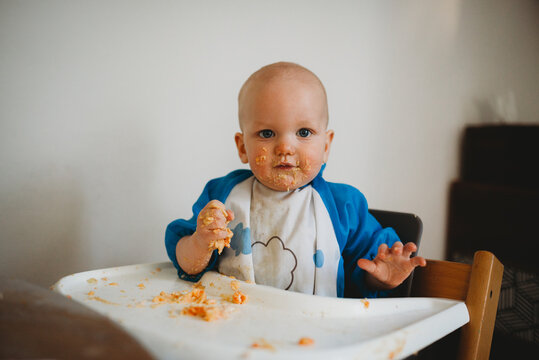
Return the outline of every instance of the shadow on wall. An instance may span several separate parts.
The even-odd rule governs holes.
[[[77,267],[84,254],[81,248],[82,243],[81,238],[82,198],[80,189],[75,179],[52,179],[45,176],[41,179],[35,179],[35,175],[26,183],[20,184],[10,187],[1,187],[5,193],[1,195],[0,208],[0,228],[2,232],[2,239],[0,247],[0,269],[2,276],[22,279],[43,286],[49,286],[61,277],[67,275],[66,271],[80,269],[80,263]]]

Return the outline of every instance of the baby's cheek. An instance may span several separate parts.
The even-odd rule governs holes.
[[[257,155],[255,159],[255,164],[259,166],[265,163],[267,159],[266,155]]]

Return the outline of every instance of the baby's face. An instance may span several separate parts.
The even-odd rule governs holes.
[[[291,79],[278,79],[262,85],[256,85],[244,99],[242,115],[242,133],[237,133],[235,138],[240,158],[243,163],[248,163],[256,178],[267,187],[279,191],[293,190],[307,184],[314,179],[327,159],[334,131],[327,131],[327,112],[325,98],[322,89],[311,81],[302,81]]]

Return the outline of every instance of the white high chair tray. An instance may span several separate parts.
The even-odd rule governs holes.
[[[180,280],[171,262],[125,266],[84,272],[66,276],[53,285],[54,290],[85,305],[115,321],[134,337],[158,359],[347,359],[400,359],[410,355],[465,324],[469,321],[468,310],[463,302],[443,299],[427,298],[345,299],[300,294],[264,286],[240,282],[240,291],[248,296],[248,302],[240,305],[226,301],[221,297],[232,295],[231,278],[209,271],[201,279],[209,299],[213,298],[226,309],[227,317],[209,322],[198,318],[181,314],[181,309],[189,304],[167,304],[155,306],[151,300],[161,292],[190,291],[194,283]],[[311,346],[300,346],[297,341],[305,336],[315,341]],[[256,343],[263,346],[252,347]]]

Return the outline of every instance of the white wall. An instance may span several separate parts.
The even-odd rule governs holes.
[[[317,73],[327,87],[330,105],[330,125],[337,132],[325,177],[330,181],[350,183],[362,190],[373,207],[418,213],[425,223],[421,255],[442,259],[444,249],[448,184],[457,175],[459,135],[466,124],[494,119],[502,115],[512,121],[539,122],[539,2],[534,0],[356,1],[15,1],[0,1],[0,270],[2,275],[15,276],[47,286],[66,274],[97,268],[166,260],[162,234],[169,221],[179,217],[191,217],[190,208],[206,181],[241,166],[233,144],[236,121],[236,94],[246,77],[261,66],[279,60],[297,61]]]

